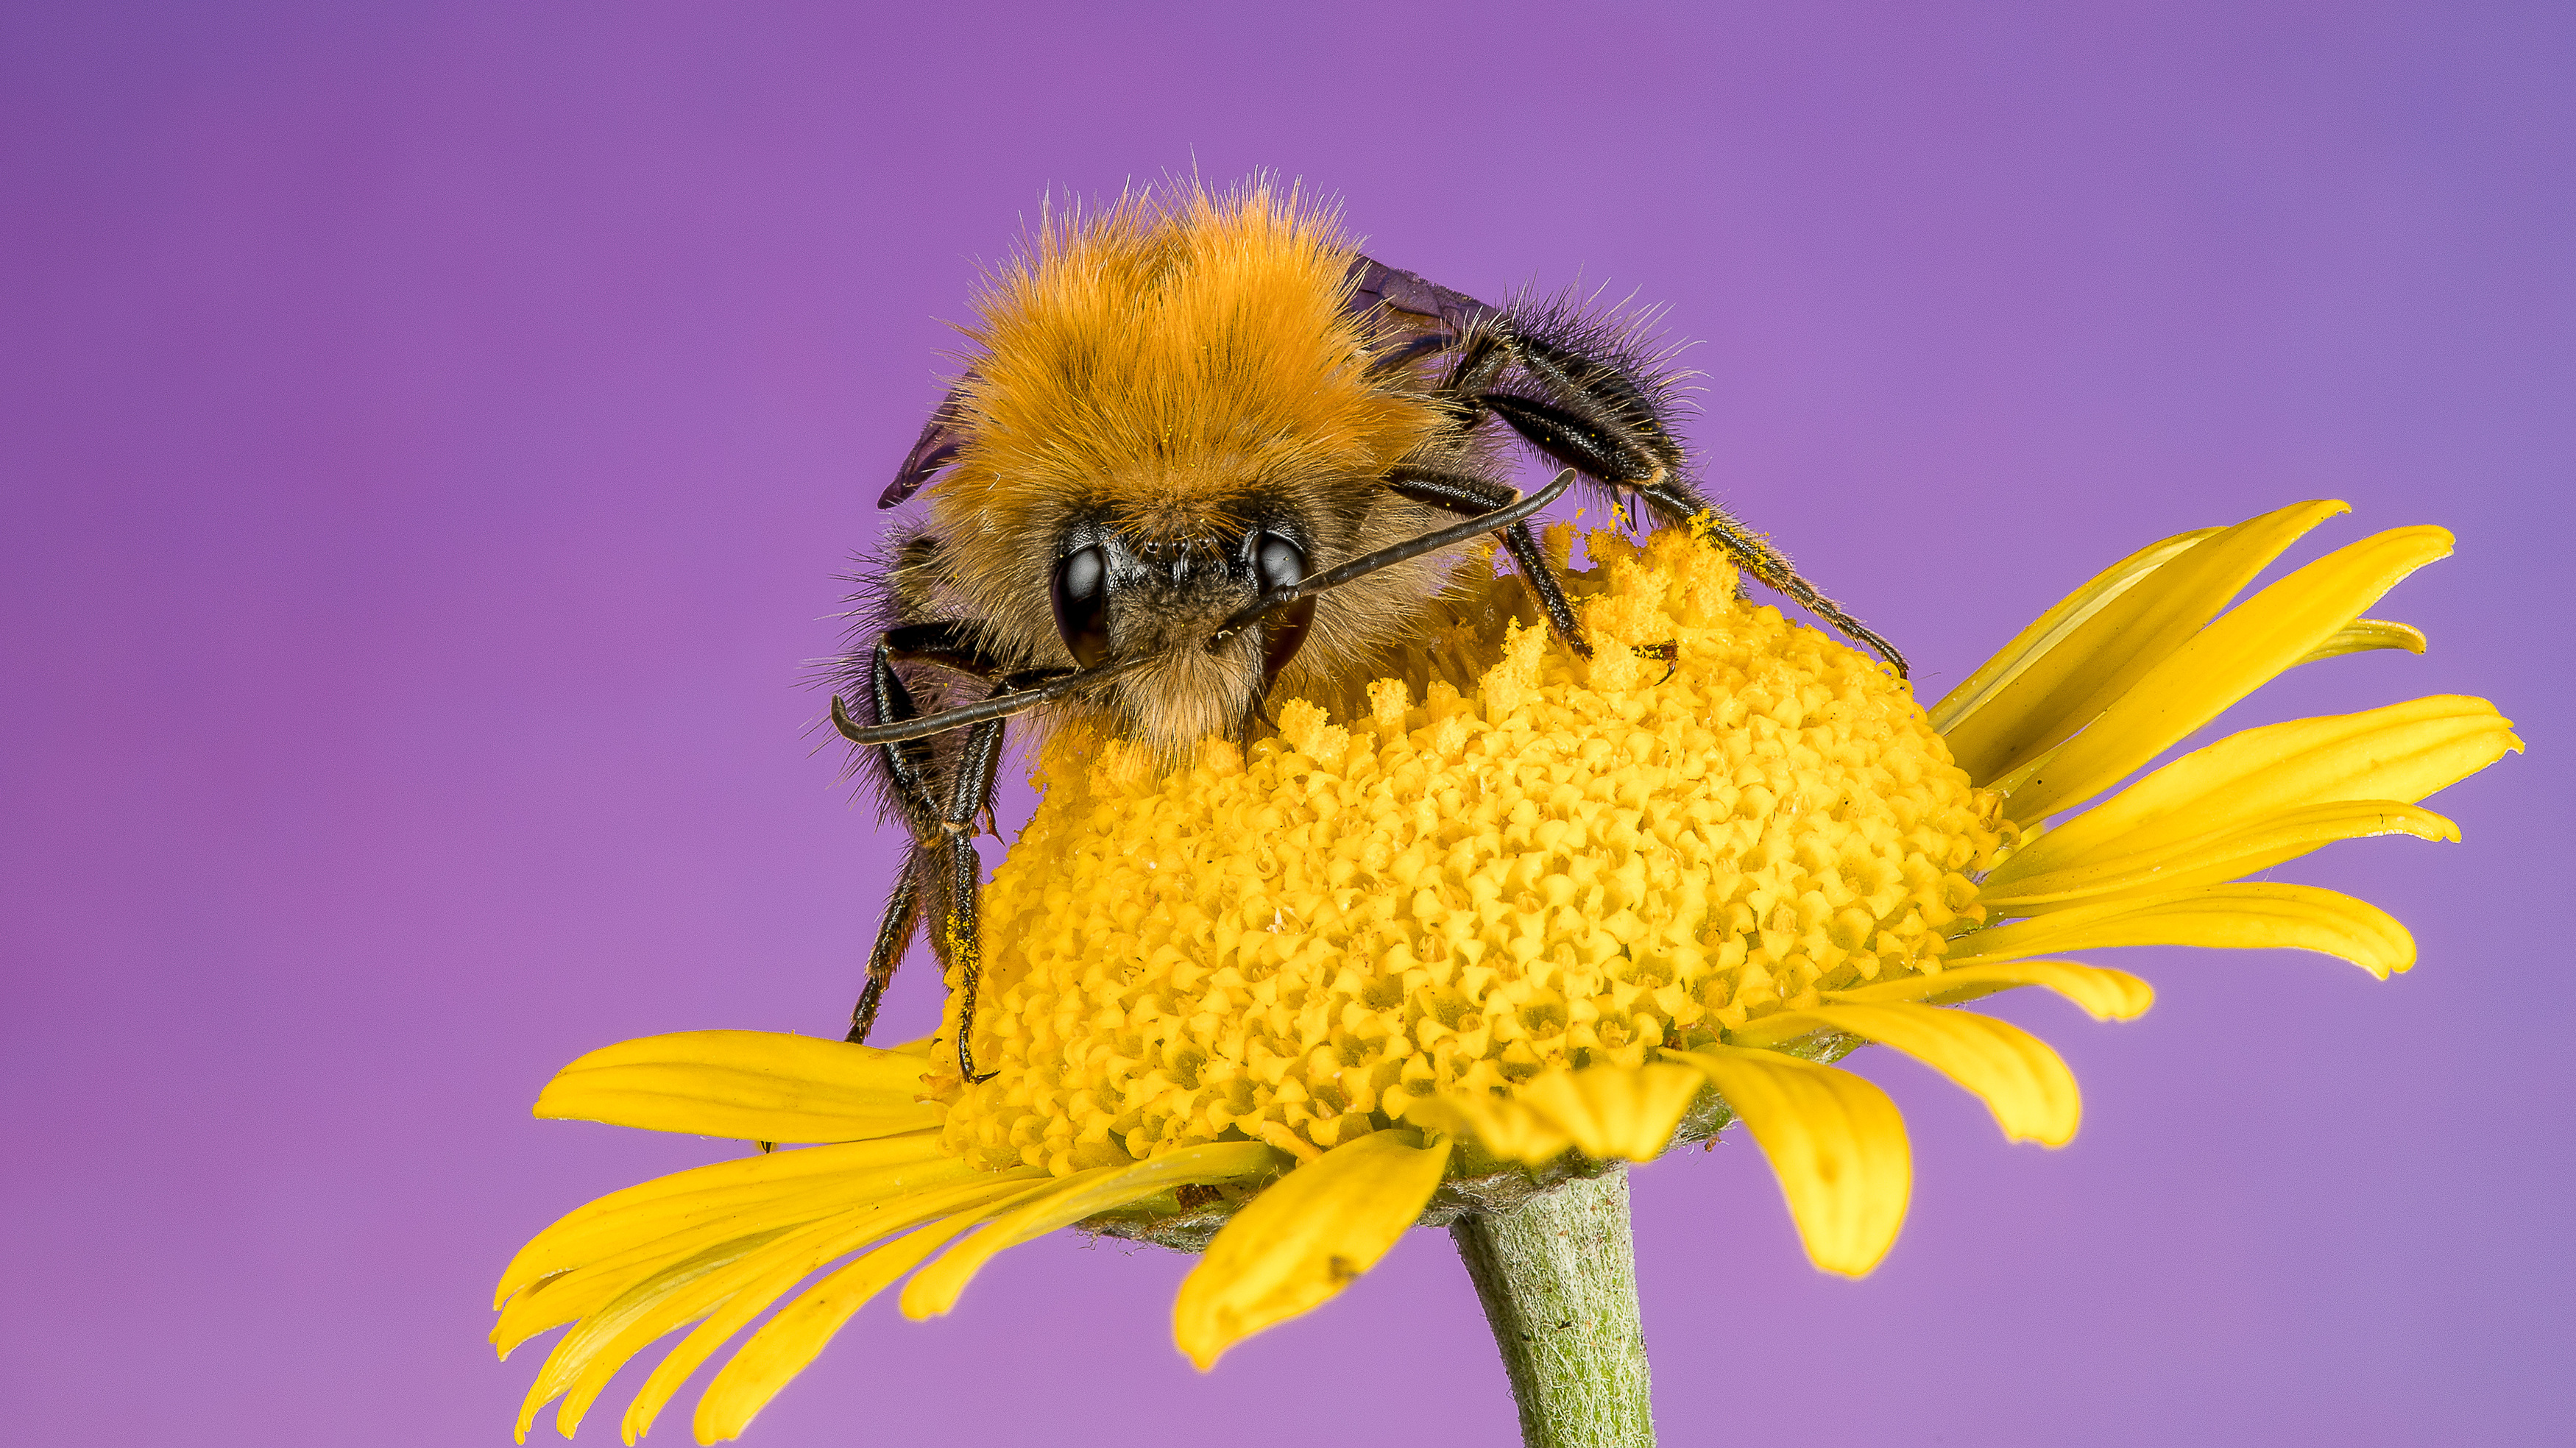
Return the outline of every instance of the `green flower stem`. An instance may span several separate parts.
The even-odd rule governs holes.
[[[1622,1167],[1596,1178],[1571,1180],[1512,1209],[1462,1215],[1450,1229],[1478,1292],[1514,1390],[1526,1448],[1650,1448],[1654,1442],[1649,1369],[1638,1305],[1627,1179]]]

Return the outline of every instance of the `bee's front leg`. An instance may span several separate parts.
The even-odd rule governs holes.
[[[970,726],[941,826],[949,871],[944,929],[939,932],[943,958],[957,971],[960,1002],[956,1051],[960,1074],[971,1084],[992,1078],[993,1072],[976,1073],[972,1053],[972,1034],[982,967],[979,936],[980,858],[973,842],[974,822],[991,802],[1005,725],[998,719]]]
[[[868,761],[884,778],[888,796],[903,817],[914,842],[891,890],[869,955],[865,982],[853,1010],[846,1041],[863,1044],[872,1028],[884,994],[916,930],[922,910],[925,886],[935,889],[939,876],[936,854],[941,845],[933,778],[938,763],[929,739],[875,745]],[[919,709],[894,667],[891,649],[881,641],[871,653],[870,694],[878,723],[918,718]]]
[[[880,774],[914,841],[887,901],[868,960],[866,980],[852,1014],[847,1041],[865,1043],[890,982],[926,911],[934,915],[933,948],[943,964],[959,969],[963,1010],[959,1053],[961,1072],[974,1080],[970,1039],[980,964],[977,928],[981,862],[971,840],[977,818],[989,816],[1004,723],[997,719],[968,727],[956,758],[943,762],[930,737],[870,746],[869,761]],[[1001,668],[974,651],[957,625],[943,623],[890,629],[871,652],[869,678],[875,722],[885,724],[918,719],[922,713],[894,663],[927,661],[990,682]],[[1002,677],[993,692],[1009,693],[1050,671]]]

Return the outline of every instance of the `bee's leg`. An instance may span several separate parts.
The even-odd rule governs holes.
[[[1753,575],[1879,653],[1903,678],[1907,665],[1894,647],[1808,583],[1785,555],[1698,494],[1685,480],[1685,458],[1671,427],[1667,389],[1639,359],[1621,356],[1619,345],[1562,324],[1515,313],[1485,320],[1467,336],[1439,396],[1464,429],[1493,413],[1547,457],[1612,487],[1644,498],[1668,524],[1695,524]]]
[[[983,653],[968,626],[956,621],[945,620],[896,626],[886,631],[880,646],[894,662],[935,664],[989,684],[1003,673],[1003,666]]]
[[[980,858],[973,842],[973,821],[990,804],[1003,740],[1004,722],[997,719],[970,726],[957,767],[952,789],[940,826],[948,874],[944,900],[946,918],[938,931],[944,959],[957,971],[960,1003],[956,1052],[960,1073],[970,1084],[991,1078],[994,1072],[976,1073],[972,1053],[972,1037],[982,965],[979,939]]]
[[[1480,477],[1400,464],[1386,475],[1387,486],[1401,496],[1462,515],[1475,516],[1517,501],[1518,493],[1506,484]],[[1591,652],[1555,572],[1541,550],[1528,524],[1522,521],[1503,531],[1503,541],[1523,576],[1537,596],[1554,630],[1576,653],[1589,657]]]
[[[1519,352],[1509,326],[1498,316],[1466,332],[1440,394],[1463,428],[1482,421],[1486,410],[1483,399],[1516,360]]]
[[[1616,346],[1517,313],[1488,317],[1466,335],[1438,396],[1462,428],[1473,426],[1489,413],[1500,417],[1533,446],[1562,465],[1619,489],[1682,475],[1685,459],[1668,419],[1667,384],[1650,376],[1644,363],[1616,356]]]
[[[889,896],[869,957],[865,984],[853,1010],[847,1041],[863,1044],[871,1029],[884,993],[914,935],[921,914],[923,887],[938,880],[936,854],[942,843],[932,777],[937,764],[929,740],[910,740],[877,746],[867,751],[867,763],[882,775],[888,797],[902,816],[914,841]],[[893,665],[891,651],[882,641],[873,651],[870,670],[871,698],[878,721],[917,718],[918,708]]]
[[[1655,429],[1640,428],[1533,399],[1498,392],[1485,394],[1478,400],[1548,457],[1619,489],[1635,489],[1676,475],[1673,462],[1657,455],[1671,444]]]
[[[1907,665],[1894,647],[1808,583],[1782,552],[1697,493],[1682,477],[1680,453],[1659,418],[1634,395],[1634,381],[1621,382],[1610,367],[1590,375],[1567,367],[1541,367],[1532,359],[1539,354],[1525,341],[1521,360],[1529,375],[1575,388],[1588,382],[1602,395],[1574,394],[1572,407],[1499,392],[1483,394],[1477,399],[1544,454],[1614,487],[1643,498],[1668,524],[1697,526],[1755,576],[1877,652],[1904,678]]]
[[[997,719],[969,728],[958,756],[944,772],[929,737],[873,745],[867,753],[915,841],[885,907],[847,1040],[862,1043],[871,1028],[884,993],[925,912],[939,919],[932,945],[944,964],[959,969],[962,997],[961,1072],[974,1079],[970,1040],[980,965],[977,928],[981,862],[971,842],[977,820],[989,815],[1004,725]],[[870,693],[875,723],[893,724],[920,718],[919,707],[894,666],[897,661],[933,663],[991,683],[1002,669],[975,649],[963,628],[946,622],[901,626],[886,632],[871,654]],[[1053,670],[1000,677],[996,693],[1023,688]]]
[[[1348,560],[1290,585],[1267,588],[1252,604],[1232,615],[1210,635],[1206,647],[1212,652],[1221,649],[1245,629],[1278,612],[1300,606],[1320,594],[1380,570],[1466,542],[1482,534],[1506,530],[1553,504],[1571,486],[1576,474],[1568,468],[1543,488],[1503,507]],[[1094,676],[1125,664],[1112,664],[1085,672]],[[952,710],[944,718],[969,715],[969,710]],[[843,731],[859,739],[855,725]],[[1046,686],[1053,690],[1072,680]],[[958,718],[959,723],[973,722],[973,718]]]
[[[917,928],[921,912],[922,875],[937,868],[927,852],[917,847],[908,852],[888,899],[869,958],[865,982],[851,1016],[851,1025],[845,1039],[852,1043],[864,1043],[872,1027],[885,992]]]
[[[1737,560],[1750,573],[1877,653],[1901,679],[1908,676],[1908,663],[1894,645],[1814,588],[1779,549],[1674,477],[1637,487],[1636,491],[1668,522],[1697,528]]]

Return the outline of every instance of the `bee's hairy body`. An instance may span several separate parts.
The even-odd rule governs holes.
[[[1271,692],[1343,700],[1416,635],[1475,532],[1497,530],[1554,629],[1582,650],[1580,629],[1522,516],[1535,508],[1504,481],[1496,418],[1539,450],[1667,524],[1693,521],[1768,581],[1896,659],[1891,649],[1805,585],[1784,558],[1708,504],[1690,483],[1671,426],[1675,377],[1631,328],[1554,304],[1495,309],[1357,255],[1326,216],[1258,181],[1222,196],[1187,187],[1165,205],[1133,196],[1101,214],[1043,223],[1030,251],[986,285],[966,373],[925,429],[881,505],[924,493],[924,518],[897,530],[866,579],[854,649],[836,676],[857,706],[834,719],[861,748],[860,765],[916,840],[880,929],[849,1039],[864,1039],[889,976],[922,919],[964,996],[958,1069],[973,1079],[970,1033],[977,975],[975,821],[987,805],[1006,715],[1053,727],[1075,718],[1174,760],[1210,735],[1249,737]]]

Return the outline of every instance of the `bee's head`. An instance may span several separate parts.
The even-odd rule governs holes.
[[[924,613],[975,622],[986,652],[1013,670],[1109,662],[1122,672],[1080,696],[1114,715],[1114,732],[1176,757],[1211,733],[1240,735],[1273,682],[1292,690],[1410,617],[1394,596],[1434,593],[1446,578],[1428,563],[1309,608],[1285,608],[1209,647],[1212,636],[1269,588],[1336,566],[1416,519],[1380,486],[1389,468],[1447,436],[1448,418],[1412,371],[1374,369],[1381,342],[1352,302],[1352,250],[1327,214],[1258,184],[1220,197],[1196,191],[1050,224],[980,298],[969,365],[887,494],[895,501],[934,472],[926,531],[939,543],[938,595]]]
[[[1306,578],[1313,541],[1294,520],[1276,516],[1246,527],[1198,532],[1144,534],[1104,522],[1078,521],[1064,531],[1049,577],[1049,602],[1057,632],[1076,666],[1091,668],[1115,659],[1150,658],[1150,662],[1115,682],[1115,706],[1133,733],[1164,751],[1184,747],[1212,732],[1235,733],[1303,646],[1313,616],[1315,600],[1302,600],[1211,650],[1210,641],[1227,619],[1265,595]]]

